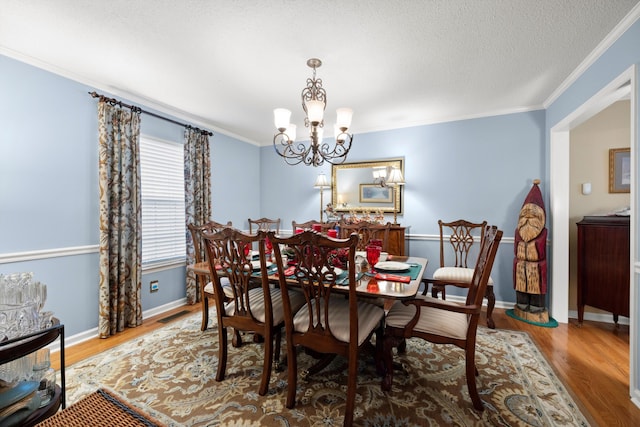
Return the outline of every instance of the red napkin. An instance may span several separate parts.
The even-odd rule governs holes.
[[[411,281],[411,277],[409,276],[396,275],[392,274],[381,273],[377,273],[375,276],[376,279],[381,280],[392,281],[397,282],[408,283]]]
[[[294,266],[290,266],[284,270],[284,274],[286,278],[287,277],[293,275],[295,272],[295,264]],[[276,273],[275,275],[277,276],[278,274]]]

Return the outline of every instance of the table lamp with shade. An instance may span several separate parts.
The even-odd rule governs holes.
[[[323,223],[323,193],[325,188],[330,188],[330,185],[324,172],[321,172],[316,179],[314,184],[314,188],[320,189],[320,223]]]
[[[398,208],[399,198],[399,191],[401,185],[405,185],[405,181],[402,172],[398,167],[392,168],[388,178],[386,181],[386,185],[394,188],[394,220],[393,224],[398,226],[397,219]]]

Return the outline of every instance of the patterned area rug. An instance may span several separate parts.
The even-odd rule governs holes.
[[[299,379],[296,408],[285,408],[286,372],[273,372],[268,395],[260,397],[257,392],[261,375],[262,345],[251,343],[251,336],[244,336],[249,343],[239,348],[230,347],[226,380],[218,383],[214,379],[217,362],[217,332],[215,328],[200,332],[200,314],[196,314],[67,368],[67,405],[100,388],[108,389],[162,422],[174,426],[342,426],[346,387],[346,361],[338,356],[327,368],[305,380]],[[453,346],[434,345],[417,339],[408,340],[406,353],[395,358],[403,365],[403,371],[395,372],[393,390],[389,393],[382,392],[373,361],[361,356],[354,422],[360,426],[589,426],[587,421],[527,333],[481,328],[479,329],[476,359],[479,376],[476,382],[486,409],[481,414],[473,409],[466,386],[463,351]],[[314,361],[302,352],[299,357],[299,368],[303,369]]]

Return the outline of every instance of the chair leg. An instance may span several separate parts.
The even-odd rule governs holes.
[[[442,299],[445,300],[446,298],[445,285],[433,284],[432,287],[432,296],[433,298],[437,298],[439,293],[443,294],[442,295]]]
[[[274,363],[274,371],[278,372],[282,371],[283,364],[280,358],[282,333],[282,328],[278,328],[275,334],[275,340]]]
[[[291,342],[287,342],[287,355],[288,377],[286,407],[290,409],[295,406],[295,400],[297,384],[297,359],[295,346]]]
[[[403,338],[398,344],[397,348],[398,354],[402,354],[406,353],[406,339]]]
[[[383,378],[381,385],[381,389],[384,391],[390,391],[392,386],[393,380],[393,347],[404,341],[404,339],[386,335],[383,340],[383,345],[382,354],[384,365],[385,372]]]
[[[202,316],[201,331],[205,331],[206,330],[208,326],[209,316],[209,300],[207,296],[203,293],[202,296]]]
[[[383,355],[384,326],[382,321],[380,327],[376,331],[376,343],[374,353],[374,359],[376,367],[376,372],[380,375],[384,375],[385,371]]]
[[[259,389],[259,395],[263,396],[267,393],[270,380],[271,372],[273,361],[273,337],[268,331],[265,337],[263,350],[264,354],[263,369],[261,383]]]
[[[487,326],[491,329],[495,329],[495,324],[492,315],[495,305],[495,296],[494,292],[493,285],[488,285],[485,292],[485,296],[487,299]]]
[[[479,394],[477,390],[476,379],[476,374],[477,370],[475,366],[475,345],[469,348],[469,347],[465,350],[466,356],[466,372],[467,382],[469,394],[473,403],[474,408],[479,411],[483,411],[484,407],[480,398]]]
[[[234,328],[233,329],[233,334],[232,343],[233,347],[237,348],[241,347],[243,343],[242,341],[242,337],[239,331]]]
[[[228,342],[227,337],[227,329],[220,324],[218,330],[219,339],[218,362],[218,367],[216,375],[216,381],[220,381],[224,380],[226,370],[227,356],[227,346]]]
[[[357,383],[358,354],[358,350],[349,354],[347,385],[347,391],[345,412],[345,416],[343,426],[348,427],[353,425],[353,415],[355,407],[355,398]]]

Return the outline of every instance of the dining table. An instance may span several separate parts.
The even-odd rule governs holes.
[[[364,271],[358,271],[356,275],[356,295],[364,299],[382,300],[385,312],[397,301],[414,298],[417,294],[424,274],[428,264],[427,258],[409,256],[389,255],[387,259],[372,268],[368,266]],[[301,375],[305,377],[318,372],[325,367],[334,355],[327,355],[313,366],[305,370]],[[208,261],[189,265],[186,268],[197,274],[210,274]],[[269,282],[276,286],[279,282],[275,263],[269,261],[267,271]],[[340,280],[348,279],[347,271],[343,270],[337,282],[335,291],[339,293],[343,288],[345,295],[348,291],[349,283],[341,283]],[[374,358],[377,362],[377,370],[382,373],[382,367],[380,355]],[[372,353],[376,351],[373,346],[369,346],[368,352]],[[257,269],[254,273],[258,278],[261,273]],[[254,341],[260,340],[254,335]]]
[[[417,294],[425,271],[428,264],[428,259],[420,257],[393,255],[380,264],[386,267],[368,269],[356,275],[356,293],[363,297],[375,297],[390,300],[400,300],[414,298]],[[210,275],[210,269],[208,261],[187,265],[187,269],[197,274]],[[269,267],[268,272],[270,282],[277,283],[278,279],[276,274],[275,263],[268,262]],[[342,288],[347,289],[350,284],[338,281],[337,292]],[[349,277],[344,270],[343,277]]]

